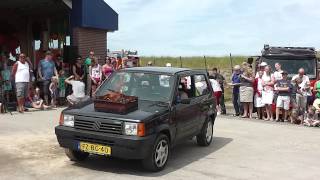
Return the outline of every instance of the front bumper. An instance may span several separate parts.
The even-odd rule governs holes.
[[[145,159],[146,157],[151,151],[157,135],[150,135],[145,137],[141,137],[120,135],[116,135],[100,133],[93,132],[89,131],[79,130],[74,128],[62,126],[58,126],[55,128],[55,132],[58,141],[61,147],[68,148],[74,150],[79,150],[78,146],[80,141],[99,144],[109,146],[112,148],[111,156],[126,159]]]

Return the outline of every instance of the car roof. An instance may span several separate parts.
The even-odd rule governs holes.
[[[151,66],[148,66],[144,67],[135,67],[123,69],[126,71],[138,71],[147,72],[158,73],[171,74],[175,74],[181,72],[187,71],[191,71],[193,69],[185,68],[168,67],[157,67]]]

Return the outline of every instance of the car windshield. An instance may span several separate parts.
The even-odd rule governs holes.
[[[313,76],[317,75],[316,74],[316,63],[315,59],[276,59],[266,58],[262,58],[262,61],[265,62],[272,67],[272,70],[275,71],[275,66],[274,68],[275,63],[280,63],[282,67],[282,69],[287,71],[290,76],[292,76],[298,73],[299,68],[304,68],[306,75]]]
[[[117,92],[129,96],[133,96],[138,97],[139,100],[157,101],[162,102],[168,102],[170,99],[171,91],[171,87],[173,87],[173,76],[161,74],[142,73],[130,72],[115,72],[110,78],[110,79],[104,82],[99,89],[96,94],[98,96],[103,96],[111,92]]]

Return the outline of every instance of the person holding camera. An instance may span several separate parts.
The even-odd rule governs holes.
[[[74,105],[87,100],[89,99],[89,97],[85,95],[85,86],[84,82],[82,82],[79,78],[72,75],[73,76],[68,77],[65,81],[65,83],[71,85],[73,93],[71,95],[67,96],[67,101],[68,101],[70,105]]]

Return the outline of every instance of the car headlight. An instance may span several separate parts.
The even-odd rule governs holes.
[[[64,126],[73,127],[74,127],[74,117],[73,115],[61,114],[60,119],[60,120],[59,124]]]
[[[124,133],[125,135],[136,136],[141,136],[139,137],[145,136],[145,127],[144,123],[139,123],[125,122],[124,125]]]

